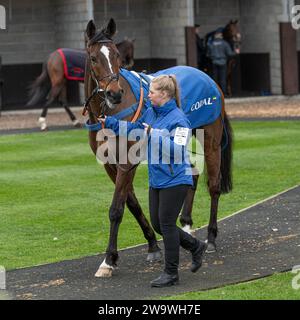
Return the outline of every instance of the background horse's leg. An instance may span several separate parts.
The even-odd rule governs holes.
[[[208,181],[208,187],[210,195],[211,201],[210,214],[210,218],[208,228],[208,245],[207,252],[214,252],[216,249],[215,239],[216,239],[218,230],[217,225],[217,219],[218,205],[219,199],[221,192],[221,142],[222,138],[223,126],[220,118],[218,118],[213,124],[205,127],[204,136],[205,160],[207,169]]]
[[[185,200],[181,215],[180,216],[180,222],[183,227],[183,230],[189,233],[191,233],[191,228],[193,224],[192,217],[192,213],[194,198],[197,188],[199,173],[198,169],[193,165],[192,164],[193,176],[193,186],[191,186],[188,190]]]
[[[59,97],[59,101],[62,106],[66,111],[74,126],[77,127],[81,127],[81,125],[74,114],[68,106],[67,103],[67,85],[66,87],[67,82],[65,78],[64,80],[64,84],[60,93]]]
[[[61,83],[53,86],[52,87],[49,94],[47,103],[46,103],[38,120],[38,122],[40,125],[41,130],[43,131],[47,129],[46,117],[47,115],[48,107],[55,102],[61,91],[62,87]]]

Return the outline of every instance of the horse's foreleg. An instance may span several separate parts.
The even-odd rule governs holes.
[[[183,230],[189,233],[191,233],[191,228],[193,224],[192,215],[193,204],[198,182],[199,174],[199,170],[198,172],[197,168],[192,165],[193,175],[193,186],[191,186],[188,190],[185,200],[181,215],[180,216],[180,222],[183,227]]]
[[[135,195],[133,187],[129,191],[126,203],[128,208],[135,218],[139,224],[143,232],[145,238],[148,242],[148,252],[147,261],[157,261],[161,260],[161,254],[159,246],[158,246],[156,237],[154,232],[148,221],[145,216],[139,203]]]
[[[128,187],[132,182],[132,176],[125,172],[118,170],[115,186],[115,190],[112,203],[109,211],[110,225],[110,232],[109,243],[106,251],[106,255],[105,259],[94,276],[99,277],[110,277],[115,266],[118,258],[117,243],[117,239],[119,227],[123,217],[125,203],[127,199],[128,193]]]

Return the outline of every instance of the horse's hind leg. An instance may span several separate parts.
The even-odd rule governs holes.
[[[148,242],[149,247],[148,252],[147,261],[151,262],[154,261],[160,261],[161,259],[161,252],[159,246],[158,246],[156,237],[154,232],[145,216],[139,203],[135,195],[133,187],[133,185],[129,192],[126,203],[128,208],[135,218],[139,224],[143,232],[145,238]]]
[[[211,200],[210,217],[208,228],[208,245],[207,252],[214,252],[216,249],[215,239],[216,239],[218,230],[217,225],[217,219],[218,205],[219,199],[221,192],[221,176],[220,172],[221,160],[221,148],[222,126],[219,118],[213,125],[209,126],[205,129],[205,160],[207,169],[208,181],[208,187],[210,195]]]
[[[80,123],[79,122],[76,118],[76,117],[69,107],[68,108],[67,101],[67,88],[66,83],[67,85],[65,78],[64,80],[64,84],[62,88],[61,92],[59,96],[59,101],[62,107],[64,107],[64,108],[72,122],[75,127],[81,127]]]
[[[46,117],[47,115],[48,108],[51,104],[55,102],[55,101],[58,97],[62,89],[62,85],[58,84],[53,86],[52,87],[49,94],[47,103],[46,103],[38,120],[38,122],[40,125],[41,130],[43,131],[47,129]]]
[[[197,168],[193,165],[192,164],[193,176],[193,186],[191,186],[188,190],[185,200],[181,215],[180,216],[180,222],[183,227],[183,230],[189,233],[191,233],[191,228],[193,224],[192,217],[192,213],[194,198],[196,192],[198,181],[199,176],[199,172]]]

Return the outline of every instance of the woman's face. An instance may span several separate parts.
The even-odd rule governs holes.
[[[159,90],[157,89],[157,85],[151,83],[150,85],[149,92],[148,96],[152,104],[152,105],[156,105],[160,106],[164,104],[166,102],[167,94],[165,91]]]

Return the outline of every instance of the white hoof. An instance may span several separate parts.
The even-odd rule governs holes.
[[[95,274],[95,277],[111,277],[112,275],[113,267],[107,264],[105,260],[101,263],[101,264],[99,268]]]
[[[104,278],[112,277],[112,268],[100,267],[99,268],[95,274],[95,277],[106,277]]]
[[[38,120],[39,126],[40,124],[40,128],[43,132],[44,131],[47,129],[46,118],[44,117],[40,117]]]
[[[80,122],[76,119],[72,121],[74,127],[81,127],[81,126]]]
[[[192,235],[192,231],[193,232],[190,226],[191,225],[186,225],[181,229],[184,231],[191,235]]]

